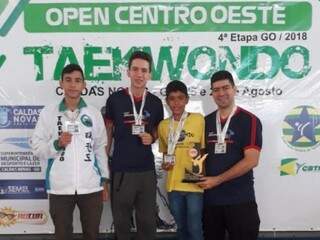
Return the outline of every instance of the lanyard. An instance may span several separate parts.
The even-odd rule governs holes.
[[[217,133],[218,143],[224,143],[226,135],[231,119],[235,112],[237,108],[237,106],[234,106],[232,110],[232,111],[228,117],[226,122],[222,130],[221,129],[221,125],[220,114],[219,110],[217,111],[216,118],[216,123]]]
[[[64,114],[65,117],[72,122],[76,122],[75,121],[78,117],[80,115],[80,111],[81,110],[77,109],[73,112],[69,110],[65,111]]]
[[[128,90],[130,97],[132,103],[133,111],[135,122],[136,125],[142,125],[143,108],[144,108],[146,97],[146,93],[147,93],[146,89],[144,90],[142,98],[142,102],[140,108],[139,114],[137,113],[136,106],[134,102],[133,93],[132,95],[131,88],[128,88]]]
[[[185,111],[184,111],[179,121],[177,128],[174,131],[174,121],[175,123],[173,116],[171,116],[171,120],[169,125],[168,144],[167,154],[169,155],[173,155],[176,145],[178,141],[186,119],[188,115],[189,114]]]

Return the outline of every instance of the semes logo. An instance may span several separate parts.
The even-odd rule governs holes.
[[[38,120],[39,114],[43,107],[44,106],[0,106],[0,129],[33,129],[35,126]]]
[[[45,186],[45,180],[0,180],[0,199],[47,199],[47,196]]]

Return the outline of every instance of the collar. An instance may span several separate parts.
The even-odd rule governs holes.
[[[63,98],[59,105],[59,111],[62,112],[66,111],[67,109],[66,105],[65,104],[65,98]],[[77,107],[79,109],[83,109],[81,108],[87,107],[87,105],[83,99],[84,98],[80,98],[80,99],[79,103]]]
[[[137,97],[133,95],[134,101],[137,102],[141,102],[142,101],[142,97],[144,96]],[[129,96],[129,89],[127,88],[124,89],[125,94]],[[148,93],[148,89],[146,88],[147,89],[146,96],[147,98]]]
[[[220,122],[224,124],[227,120],[228,118],[228,116],[225,118],[220,117]],[[238,105],[237,108],[233,116],[234,116],[240,112],[240,108]]]

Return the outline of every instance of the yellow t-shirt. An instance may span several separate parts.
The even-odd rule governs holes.
[[[185,168],[191,171],[192,167],[191,157],[189,155],[189,151],[195,144],[199,145],[202,150],[205,146],[204,139],[204,118],[201,114],[197,113],[190,113],[186,119],[177,144],[175,150],[175,164],[172,170],[168,171],[167,181],[166,183],[167,191],[170,192],[174,190],[178,191],[199,192],[203,192],[203,190],[193,183],[182,183],[185,173]],[[167,153],[167,148],[169,129],[169,125],[172,118],[168,118],[161,121],[158,127],[159,145],[159,151],[163,153]],[[175,130],[179,122],[180,121],[175,121],[174,128]]]

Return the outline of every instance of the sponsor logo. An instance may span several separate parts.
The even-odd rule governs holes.
[[[182,143],[187,137],[190,138],[194,137],[194,134],[191,132],[187,132],[184,130],[182,130],[179,137],[178,142],[178,143]]]
[[[279,167],[280,172],[280,176],[295,176],[299,174],[319,173],[320,173],[320,165],[314,164],[308,164],[299,162],[297,158],[286,158],[281,160],[281,164]]]
[[[92,121],[90,117],[87,115],[85,114],[81,116],[81,122],[87,127],[92,127]]]
[[[10,112],[10,108],[8,107],[0,107],[0,128],[4,128],[8,126],[9,126],[10,122],[9,117]]]
[[[297,159],[295,158],[286,158],[281,160],[281,164],[279,168],[280,172],[280,176],[284,176],[288,175],[295,176],[297,172],[296,165]]]
[[[308,151],[314,149],[319,146],[320,142],[320,112],[315,108],[311,106],[302,105],[304,106],[299,106],[292,109],[283,121],[282,127],[283,141],[291,148],[298,151]]]
[[[32,224],[43,224],[47,223],[48,217],[48,216],[45,212],[40,210],[38,211],[19,211],[15,210],[9,207],[5,207],[0,209],[0,228],[1,226],[6,227],[8,227],[17,223]]]
[[[178,139],[178,142],[183,142],[185,140],[186,136],[186,131],[185,130],[181,130],[180,135]]]
[[[0,106],[0,129],[33,129],[35,126],[37,122],[39,115],[40,112],[43,107],[44,106]]]
[[[0,180],[0,199],[47,199],[47,196],[45,186],[45,180]]]
[[[0,152],[0,172],[4,173],[5,172],[41,172],[41,164],[40,159],[36,156],[30,151],[26,152],[22,151],[21,152],[17,151],[8,151],[4,152]]]

